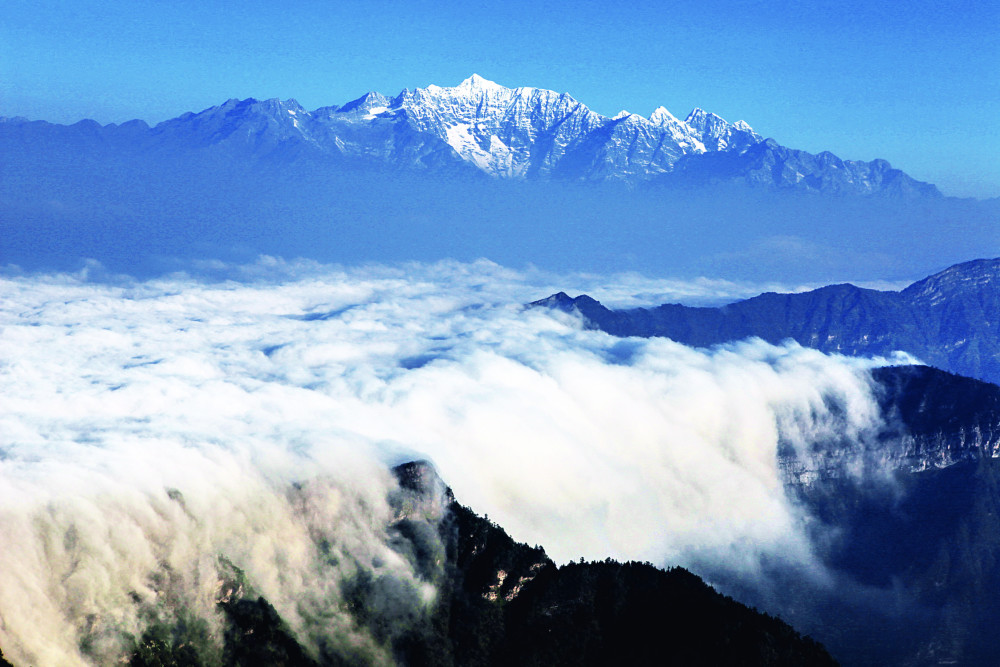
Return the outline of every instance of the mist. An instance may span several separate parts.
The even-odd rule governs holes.
[[[0,266],[14,264],[27,271],[76,271],[85,258],[97,259],[111,271],[149,279],[180,270],[193,259],[252,263],[259,254],[306,258],[325,263],[473,261],[483,258],[514,268],[607,274],[633,271],[653,277],[691,279],[705,276],[737,282],[772,282],[789,285],[869,281],[912,281],[969,258],[1000,255],[998,203],[947,199],[900,200],[877,197],[837,197],[721,185],[692,189],[651,184],[631,189],[617,184],[497,181],[475,173],[434,174],[302,160],[248,162],[196,151],[147,156],[115,153],[112,147],[86,149],[87,159],[50,158],[28,147],[0,166],[0,216],[5,238],[0,253]]]
[[[607,557],[718,569],[752,581],[765,561],[789,562],[820,580],[826,576],[809,539],[809,517],[786,496],[777,462],[778,445],[805,450],[811,442],[838,436],[861,441],[880,426],[868,369],[886,361],[851,359],[755,340],[698,350],[663,339],[618,339],[589,330],[571,315],[521,305],[556,290],[552,273],[513,270],[485,261],[348,268],[264,258],[252,265],[203,264],[211,279],[182,274],[144,281],[91,282],[69,273],[0,278],[0,378],[7,389],[0,410],[0,535],[0,646],[15,663],[66,664],[113,661],[146,624],[183,606],[210,620],[219,594],[237,571],[275,606],[304,646],[316,653],[324,641],[362,647],[377,662],[381,646],[348,618],[341,603],[342,582],[362,571],[397,582],[401,605],[416,614],[434,602],[435,585],[388,545],[394,463],[429,459],[461,503],[497,522],[518,541],[542,545],[556,562]],[[707,285],[644,281],[634,275],[611,281],[605,296],[626,303],[664,289],[704,294]]]

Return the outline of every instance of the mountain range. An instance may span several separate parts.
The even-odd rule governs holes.
[[[1000,259],[964,262],[917,282],[898,292],[867,290],[850,285],[835,285],[800,294],[766,294],[718,308],[693,308],[672,304],[650,309],[609,310],[585,294],[574,299],[560,293],[530,304],[574,313],[588,326],[616,336],[665,336],[691,345],[708,346],[756,335],[775,343],[792,338],[800,344],[839,354],[870,356],[904,350],[938,367],[914,365],[875,368],[870,375],[881,416],[879,431],[860,436],[813,442],[805,448],[779,443],[778,458],[787,495],[808,511],[814,548],[837,582],[833,587],[808,582],[810,578],[778,564],[771,567],[775,584],[763,592],[722,572],[701,572],[732,595],[778,614],[824,643],[838,660],[851,665],[994,664],[1000,648],[990,629],[1000,618],[994,595],[1000,576],[1000,386],[958,374],[997,380]]]
[[[809,443],[805,450],[779,441],[777,463],[786,496],[802,509],[812,547],[830,578],[818,581],[781,562],[761,563],[769,588],[706,565],[701,574],[725,593],[783,617],[791,626],[725,597],[686,570],[610,561],[556,566],[540,548],[516,543],[499,527],[458,504],[430,466],[416,461],[395,469],[394,519],[385,529],[395,553],[439,593],[433,605],[419,605],[416,590],[364,569],[337,584],[353,629],[373,639],[371,647],[338,645],[327,637],[297,638],[244,572],[221,556],[213,573],[219,584],[207,618],[196,618],[170,595],[169,571],[152,583],[161,601],[135,599],[145,623],[120,657],[132,664],[538,664],[830,664],[830,654],[797,631],[820,639],[836,659],[851,665],[991,664],[1000,651],[992,630],[1000,619],[994,593],[1000,581],[1000,386],[1000,258],[961,263],[894,292],[838,284],[796,294],[767,293],[715,309],[681,305],[612,311],[588,296],[555,295],[530,304],[574,313],[586,326],[617,336],[665,336],[689,345],[707,346],[755,336],[777,344],[788,339],[829,353],[868,356],[904,351],[931,365],[876,368],[869,374],[880,417],[878,432]],[[915,254],[902,238],[935,260],[996,245],[994,209],[970,224],[933,185],[917,181],[882,160],[852,161],[790,148],[698,108],[681,120],[661,106],[648,117],[625,112],[600,116],[567,94],[533,88],[507,88],[474,75],[454,87],[429,86],[390,97],[373,92],[345,104],[308,111],[293,100],[234,100],[149,127],[143,120],[104,126],[90,120],[67,126],[15,118],[0,119],[0,266],[54,252],[119,261],[130,271],[138,251],[181,256],[204,247],[214,258],[233,248],[339,261],[372,258],[344,253],[375,249],[379,262],[407,258],[427,239],[443,239],[441,256],[457,256],[456,244],[467,238],[472,258],[545,249],[574,265],[584,253],[618,248],[625,257],[647,254],[646,269],[698,254],[689,239],[706,237],[716,263],[739,266],[786,249],[807,263],[836,254],[848,265],[881,266]],[[766,193],[766,205],[735,209],[727,228],[712,201],[724,192],[723,210],[748,193]],[[946,225],[911,226],[909,215],[926,207],[939,212]],[[820,199],[837,202],[825,218],[802,214]],[[102,640],[82,628],[81,652]],[[709,204],[684,198],[697,191]],[[738,247],[721,251],[722,237]],[[892,225],[883,213],[900,210]]]
[[[509,266],[531,265],[558,272],[637,272],[683,278],[702,276],[752,282],[825,283],[846,279],[897,280],[1000,249],[996,224],[1000,202],[950,198],[881,161],[847,161],[826,152],[813,155],[766,139],[743,121],[731,122],[697,108],[681,120],[660,107],[647,117],[626,113],[604,117],[567,94],[529,87],[507,88],[473,75],[457,86],[408,89],[393,97],[371,92],[346,104],[307,110],[293,100],[231,100],[196,113],[186,113],[151,127],[141,120],[103,126],[89,119],[69,126],[15,118],[0,119],[0,224],[4,235],[0,263],[31,271],[75,271],[98,262],[110,272],[144,278],[189,268],[190,259],[250,263],[260,255],[310,258],[327,264],[485,258]]]
[[[529,87],[507,88],[473,74],[457,86],[408,89],[391,98],[372,91],[351,102],[307,111],[294,100],[232,100],[196,113],[188,113],[150,127],[140,120],[103,126],[87,120],[68,127],[16,118],[0,118],[0,147],[5,153],[18,148],[51,148],[54,158],[113,150],[134,156],[163,157],[183,150],[200,157],[256,159],[285,164],[311,160],[435,171],[471,170],[506,179],[539,179],[657,185],[741,182],[760,187],[841,194],[940,197],[936,187],[916,181],[883,161],[845,161],[827,152],[816,155],[786,148],[761,136],[742,120],[731,123],[714,114],[696,108],[681,121],[661,105],[648,118],[624,111],[611,118],[598,114],[568,94]]]
[[[958,374],[1000,384],[1000,259],[981,259],[958,264],[912,284],[900,291],[880,291],[847,284],[832,285],[801,293],[766,293],[749,299],[714,308],[666,304],[656,307],[614,311],[586,295],[573,298],[561,292],[532,304],[580,313],[587,326],[620,336],[664,336],[688,345],[706,346],[754,336],[776,344],[786,339],[827,352],[858,356],[886,356],[902,350],[931,365]]]

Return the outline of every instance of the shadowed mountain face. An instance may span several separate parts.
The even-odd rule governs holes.
[[[682,569],[660,570],[647,563],[578,563],[557,567],[540,548],[514,542],[501,528],[457,504],[429,464],[414,462],[393,469],[400,484],[392,500],[396,514],[390,529],[393,549],[436,591],[431,602],[423,601],[388,575],[373,577],[363,572],[342,581],[339,594],[350,617],[353,637],[370,637],[371,643],[337,640],[344,629],[332,621],[326,637],[297,637],[272,604],[254,591],[254,582],[240,569],[222,557],[218,559],[214,618],[199,618],[188,608],[152,617],[120,662],[135,665],[261,665],[291,667],[388,664],[421,666],[554,665],[641,665],[666,664],[833,665],[834,661],[820,645],[780,621],[718,594],[698,577]]]
[[[659,179],[658,185],[699,185],[707,183],[731,182],[744,183],[757,187],[840,195],[861,194],[867,195],[876,194],[904,199],[918,197],[941,197],[940,193],[935,186],[915,180],[882,159],[869,162],[842,160],[828,151],[815,155],[781,146],[773,138],[752,144],[743,151],[718,152],[695,157],[686,156],[677,162],[671,175]]]
[[[696,576],[680,568],[664,571],[642,563],[573,563],[557,568],[540,549],[513,542],[500,528],[454,503],[441,529],[448,556],[447,577],[442,600],[431,623],[448,631],[453,652],[448,660],[412,661],[408,664],[502,665],[727,664],[834,664],[824,649],[778,620],[755,612],[715,592]]]
[[[782,614],[824,642],[844,665],[994,665],[1000,652],[1000,642],[991,628],[1000,621],[1000,608],[995,597],[1000,575],[1000,387],[922,366],[876,368],[871,374],[884,422],[883,430],[864,443],[825,443],[804,457],[786,449],[781,459],[788,494],[813,517],[812,534],[819,556],[834,575],[835,590],[816,587],[786,573],[776,573],[776,579],[788,585],[784,591],[765,594],[766,601],[749,591],[746,597]]]
[[[1000,577],[1000,386],[925,366],[875,368],[870,375],[881,413],[879,430],[864,437],[812,443],[805,451],[783,443],[778,450],[786,492],[812,519],[810,532],[818,556],[831,573],[832,583],[818,584],[777,564],[770,567],[774,584],[764,591],[721,573],[705,573],[725,591],[783,616],[825,643],[844,665],[995,665],[1000,645],[991,629],[1000,619],[995,593]],[[619,336],[667,336],[688,344],[709,345],[754,335],[775,342],[788,338],[830,352],[869,355],[903,349],[940,366],[997,380],[998,260],[980,260],[955,266],[897,292],[878,292],[841,284],[802,294],[768,294],[720,308],[691,308],[675,305],[612,312],[585,295],[574,300],[561,293],[533,304],[580,314],[588,326]]]
[[[705,346],[755,336],[774,343],[790,338],[807,347],[849,355],[876,356],[904,350],[934,367],[1000,384],[1000,258],[962,263],[915,283],[900,292],[878,291],[842,284],[796,294],[769,293],[717,308],[697,308],[674,304],[618,311],[609,310],[585,294],[573,299],[561,293],[532,304],[581,313],[588,326],[619,336],[664,336],[688,345]]]

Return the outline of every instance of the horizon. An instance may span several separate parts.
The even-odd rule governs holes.
[[[118,126],[131,122],[141,121],[151,128],[189,114],[200,114],[219,107],[232,100],[240,102],[252,101],[257,102],[277,100],[283,103],[294,102],[310,113],[326,107],[342,107],[373,93],[379,94],[392,99],[408,91],[432,88],[450,89],[456,88],[469,79],[477,77],[490,84],[496,85],[509,90],[526,89],[544,90],[558,94],[568,94],[593,112],[606,118],[611,119],[622,113],[630,113],[649,120],[657,109],[664,108],[676,118],[683,122],[696,111],[703,111],[721,118],[731,124],[746,121],[742,118],[735,119],[723,117],[712,110],[699,106],[694,106],[686,113],[679,113],[660,104],[648,113],[630,111],[624,107],[615,114],[604,113],[594,109],[583,100],[576,98],[571,91],[560,91],[529,85],[506,85],[473,72],[463,80],[453,85],[430,84],[413,88],[405,87],[395,94],[377,90],[370,90],[350,99],[316,106],[302,104],[296,97],[231,97],[209,106],[199,109],[187,109],[172,116],[151,120],[138,117],[106,122],[93,118],[81,118],[60,123],[45,119],[27,118],[30,122],[39,121],[68,126],[87,121],[94,121],[103,126],[113,125]],[[954,194],[943,189],[941,185],[933,181],[924,181],[938,187],[946,197],[968,198],[984,200],[998,198],[1000,194],[992,196],[982,196],[962,194]],[[823,152],[831,152],[846,161],[862,161],[856,158],[838,154],[827,149],[816,151],[805,151],[815,154]],[[789,146],[769,135],[763,133],[764,139],[773,139],[783,146],[795,150],[806,150],[795,146]],[[913,178],[913,173],[886,159],[895,168],[903,171]],[[0,116],[0,119],[10,119],[25,118],[24,116]],[[863,161],[885,160],[885,158],[876,157]],[[751,129],[758,130],[750,124]]]
[[[813,153],[829,151],[846,160],[884,159],[918,180],[934,183],[947,195],[986,198],[1000,196],[1000,168],[992,158],[1000,148],[1000,134],[989,130],[1000,108],[1000,85],[991,74],[1000,62],[1000,6],[917,2],[904,15],[855,0],[845,3],[704,2],[697,7],[634,7],[624,11],[594,3],[556,3],[541,7],[523,2],[457,8],[430,2],[306,2],[292,11],[262,3],[214,3],[210,8],[187,0],[167,6],[111,0],[96,8],[78,3],[11,1],[0,33],[0,115],[65,124],[89,118],[103,124],[140,119],[150,124],[217,105],[229,98],[294,98],[307,109],[347,102],[373,90],[391,96],[406,88],[454,85],[474,72],[505,87],[527,86],[568,93],[595,112],[612,118],[622,108],[646,117],[660,105],[677,115],[699,106],[732,122],[741,120],[785,146]]]

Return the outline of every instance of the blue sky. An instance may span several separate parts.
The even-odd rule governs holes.
[[[869,1],[641,3],[523,1],[456,3],[403,0],[264,2],[111,0],[104,2],[6,0],[0,31],[0,114],[69,123],[87,117],[108,123],[139,117],[153,123],[235,97],[293,97],[308,108],[343,103],[373,89],[393,96],[403,88],[456,84],[473,72],[508,86],[529,85],[569,92],[597,112],[611,115],[623,108],[646,115],[661,104],[682,117],[697,105],[731,120],[745,119],[760,132],[786,145],[815,152],[828,149],[846,159],[884,158],[915,177],[937,183],[948,195],[1000,196],[1000,132],[1000,3],[925,1],[881,5]]]

